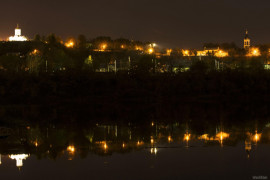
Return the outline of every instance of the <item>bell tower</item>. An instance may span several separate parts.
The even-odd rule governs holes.
[[[18,23],[17,26],[15,30],[15,36],[21,36],[21,28],[20,30]]]
[[[244,40],[244,49],[248,50],[249,49],[251,44],[250,43],[250,39],[248,35],[248,31],[246,29],[246,32]]]

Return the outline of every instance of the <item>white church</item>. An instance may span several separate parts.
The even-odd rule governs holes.
[[[9,41],[27,41],[28,39],[24,36],[21,35],[21,28],[20,30],[19,25],[17,25],[17,27],[15,29],[15,35],[14,36],[10,36],[9,39]]]

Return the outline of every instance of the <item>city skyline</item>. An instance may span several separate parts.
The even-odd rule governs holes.
[[[70,1],[40,2],[38,3],[31,0],[15,3],[9,2],[3,2],[3,7],[5,7],[1,12],[1,17],[5,17],[0,25],[0,38],[4,39],[12,34],[9,33],[14,30],[14,24],[19,23],[24,30],[23,33],[28,37],[32,37],[38,33],[42,35],[54,33],[60,36],[64,39],[70,36],[76,36],[81,33],[90,38],[101,36],[110,36],[113,38],[123,38],[147,41],[157,41],[161,46],[168,47],[193,48],[201,48],[203,43],[212,42],[235,42],[238,46],[242,45],[242,41],[245,29],[248,29],[255,44],[260,44],[269,43],[268,34],[270,30],[270,26],[266,23],[269,13],[265,7],[269,7],[270,2],[264,0],[259,3],[255,3],[251,0],[245,1],[241,0],[236,3],[230,0],[216,2],[212,0],[201,2],[198,0],[194,0],[190,2],[182,1],[171,1],[164,3],[161,1],[124,1],[120,0],[112,2],[106,1],[101,2],[80,0],[76,2]]]

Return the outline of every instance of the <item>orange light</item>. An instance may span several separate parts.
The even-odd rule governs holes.
[[[35,48],[32,52],[33,55],[34,53],[34,55],[38,53],[39,51],[36,49]]]
[[[252,48],[251,47],[249,54],[246,56],[260,56],[261,54],[259,48],[254,48],[256,47]]]
[[[252,140],[256,142],[256,143],[260,140],[261,136],[261,132],[259,135],[257,132],[256,130],[256,132],[252,139],[254,139]]]
[[[123,142],[122,147],[125,148],[125,144]]]
[[[108,148],[107,144],[105,143],[104,142],[104,146],[103,146],[106,151]]]
[[[167,49],[167,56],[170,56],[172,52],[172,49]]]
[[[38,143],[39,142],[35,141],[35,147],[38,147]]]
[[[101,47],[101,51],[105,51],[107,47],[107,44],[102,44]]]
[[[204,134],[202,135],[197,139],[204,140],[208,140],[209,138],[208,134]]]
[[[224,132],[221,132],[216,135],[216,139],[220,141],[221,145],[223,145],[223,140],[228,138],[229,136],[229,134]]]
[[[67,151],[71,152],[69,153],[74,153],[75,151],[75,147],[72,145],[71,145],[67,147]]]
[[[184,136],[184,140],[187,141],[191,140],[190,139],[191,134],[186,133]]]
[[[168,142],[170,143],[172,140],[171,136],[168,136]]]
[[[183,57],[184,56],[189,56],[190,52],[189,50],[182,50]]]
[[[214,55],[217,57],[227,57],[228,56],[228,52],[225,52],[221,50],[220,50]]]
[[[154,50],[153,48],[149,48],[148,51],[149,54],[151,54],[155,51]]]
[[[139,146],[143,144],[143,142],[142,141],[138,141],[137,144]]]
[[[65,46],[69,48],[73,48],[74,47],[74,43],[71,39],[69,42],[65,43]]]
[[[155,143],[154,142],[154,140],[152,136],[151,138],[151,144]]]
[[[142,51],[144,49],[141,47],[137,46],[134,48],[138,51]]]

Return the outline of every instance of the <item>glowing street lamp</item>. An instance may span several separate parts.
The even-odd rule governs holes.
[[[67,147],[67,151],[70,153],[74,153],[75,151],[75,147],[72,145],[71,145]]]
[[[153,48],[149,48],[148,51],[149,54],[151,54],[155,51],[154,50]]]
[[[256,143],[260,140],[261,136],[261,134],[258,134],[257,131],[256,132],[252,139],[254,139],[252,140],[256,142]]]
[[[223,144],[223,140],[229,137],[229,134],[221,131],[221,132],[216,135],[216,137],[219,141],[220,139],[221,147]]]
[[[190,52],[189,50],[182,50],[183,57],[184,56],[189,56]]]
[[[152,136],[150,142],[151,140],[151,144],[154,144],[154,140]]]
[[[169,143],[173,141],[172,140],[171,136],[168,136],[168,141]]]
[[[101,45],[101,50],[104,51],[105,51],[107,47],[107,43],[106,45],[105,43]]]
[[[172,49],[167,49],[167,56],[170,56],[172,52]]]
[[[38,142],[37,139],[34,143],[35,147],[38,147]]]
[[[143,141],[138,141],[137,144],[139,146],[143,144]]]
[[[39,51],[36,49],[35,48],[32,52],[33,55],[36,55]]]
[[[190,139],[191,134],[186,133],[184,136],[184,140],[188,142]]]
[[[68,48],[73,48],[74,47],[74,43],[71,39],[69,42],[65,43],[65,46]]]
[[[251,48],[249,53],[248,56],[260,56],[261,54],[259,48]]]
[[[150,44],[149,45],[149,46],[154,48],[155,47],[158,45],[156,43],[152,43]]]
[[[138,46],[137,46],[134,48],[138,51],[142,51],[144,49],[142,47]]]

